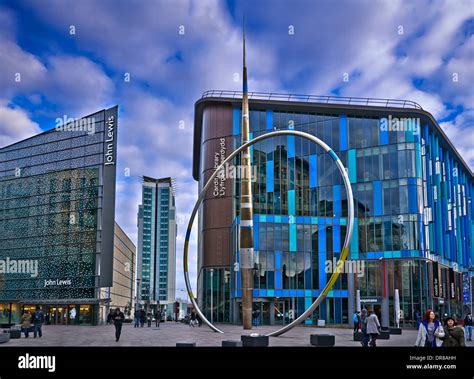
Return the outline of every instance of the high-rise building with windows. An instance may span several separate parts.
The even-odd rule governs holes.
[[[430,308],[442,315],[446,313],[461,316],[471,305],[474,250],[474,234],[473,173],[430,113],[412,101],[250,93],[250,130],[252,138],[273,130],[292,129],[309,133],[321,139],[337,153],[347,170],[352,185],[355,207],[355,223],[350,252],[351,272],[342,274],[325,300],[306,323],[311,325],[322,319],[328,324],[350,323],[353,311],[359,307],[370,307],[380,316],[383,326],[395,325],[395,293],[399,293],[401,326],[413,326],[418,313]],[[252,165],[257,169],[253,177],[254,241],[254,307],[260,324],[287,324],[309,307],[324,287],[341,252],[347,221],[347,197],[341,176],[332,158],[316,145],[295,136],[282,136],[257,142],[251,149]],[[241,295],[238,248],[239,202],[239,179],[225,175],[214,180],[200,208],[198,243],[198,299],[207,317],[215,322],[241,323]],[[209,90],[195,105],[193,176],[201,188],[214,170],[241,142],[241,93]],[[233,166],[240,165],[237,157]]]
[[[157,179],[144,176],[143,180],[142,193],[142,203],[139,207],[138,214],[138,252],[137,273],[138,291],[140,303],[146,307],[155,308],[159,302],[162,308],[171,306],[175,298],[176,268],[176,237],[177,233],[175,199],[171,178],[165,178]]]
[[[117,148],[117,106],[63,124],[59,124],[53,129],[10,145],[0,148],[0,323],[18,323],[22,312],[41,306],[46,315],[47,322],[53,324],[97,324],[100,318],[101,288],[113,286],[115,191]]]

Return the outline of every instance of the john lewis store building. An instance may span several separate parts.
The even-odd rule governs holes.
[[[402,326],[414,326],[417,311],[433,308],[439,313],[463,315],[472,300],[473,218],[473,174],[431,115],[417,104],[409,101],[258,94],[250,94],[250,125],[252,137],[274,130],[292,128],[315,135],[332,147],[347,168],[352,185],[355,203],[355,226],[350,255],[352,271],[341,276],[325,301],[306,323],[311,324],[323,319],[328,324],[347,324],[358,305],[374,308],[386,326],[394,324],[394,305],[395,289],[399,292]],[[284,136],[259,142],[252,147],[254,222],[255,243],[254,296],[256,322],[266,324],[286,324],[303,312],[316,298],[326,283],[339,256],[346,231],[347,201],[342,179],[332,159],[322,149],[298,137]],[[241,306],[240,277],[238,269],[239,179],[234,176],[214,181],[202,205],[199,219],[198,298],[207,316],[217,322],[240,323]],[[193,173],[201,188],[216,166],[240,144],[241,94],[223,91],[208,91],[195,104],[194,162]]]
[[[116,159],[117,141],[117,106],[91,114],[76,124],[70,123],[64,128],[56,128],[11,145],[0,148],[0,323],[19,323],[22,310],[31,310],[40,304],[50,323],[83,324],[96,324],[101,317],[100,310],[106,305],[100,295],[102,287],[113,287],[113,267]]]

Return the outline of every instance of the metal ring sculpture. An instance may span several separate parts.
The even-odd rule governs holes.
[[[215,332],[224,333],[224,332],[212,324],[204,315],[200,309],[194,296],[191,288],[188,271],[188,250],[192,227],[197,211],[205,196],[206,191],[214,179],[224,167],[230,161],[248,147],[262,140],[277,136],[289,135],[302,137],[315,143],[322,147],[334,160],[343,178],[345,187],[347,194],[348,206],[347,229],[342,251],[335,271],[320,294],[307,310],[289,324],[267,335],[273,337],[278,336],[288,331],[308,318],[326,297],[338,278],[349,252],[349,246],[352,236],[354,220],[354,209],[352,189],[350,183],[347,173],[340,159],[330,147],[322,141],[316,137],[307,133],[293,130],[283,130],[272,132],[258,136],[244,144],[234,151],[217,167],[204,186],[201,191],[191,214],[187,229],[183,252],[183,263],[185,282],[188,293],[192,303],[198,314],[205,323]]]

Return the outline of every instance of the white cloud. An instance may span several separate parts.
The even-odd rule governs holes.
[[[47,71],[43,64],[33,55],[23,50],[14,42],[0,35],[0,97],[9,98],[21,93],[29,93],[40,86],[43,82]]]
[[[53,103],[58,104],[61,109],[76,113],[78,117],[92,113],[97,110],[114,105],[113,98],[114,85],[112,81],[103,71],[101,67],[87,58],[74,56],[53,56],[48,59],[48,72],[46,76],[46,83],[41,89]]]
[[[8,106],[6,102],[0,100],[0,148],[11,144],[32,136],[41,132],[41,130],[38,124],[30,120],[28,114],[23,110],[19,108],[15,108]]]
[[[474,130],[473,126],[474,122],[474,109],[460,113],[452,122],[444,122],[440,124],[441,127],[445,132],[453,143],[460,154],[466,162],[471,168],[474,167],[474,151],[473,147],[474,139]]]

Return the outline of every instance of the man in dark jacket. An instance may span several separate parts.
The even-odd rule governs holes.
[[[141,308],[140,313],[140,327],[143,327],[145,323],[146,319],[146,314],[143,308],[142,310]]]
[[[45,320],[44,315],[40,307],[38,305],[35,312],[32,317],[33,326],[34,334],[34,338],[36,338],[38,334],[40,339],[42,336],[42,326]]]
[[[116,333],[115,334],[116,338],[116,342],[118,342],[120,338],[123,322],[125,318],[123,313],[120,310],[120,308],[116,308],[115,312],[113,315],[113,319]]]
[[[134,313],[134,327],[137,328],[139,327],[140,317],[140,310],[136,310]]]
[[[445,336],[441,338],[443,340],[442,347],[465,347],[464,332],[462,328],[455,325],[455,321],[452,317],[448,317],[445,321],[446,325],[445,332]]]

